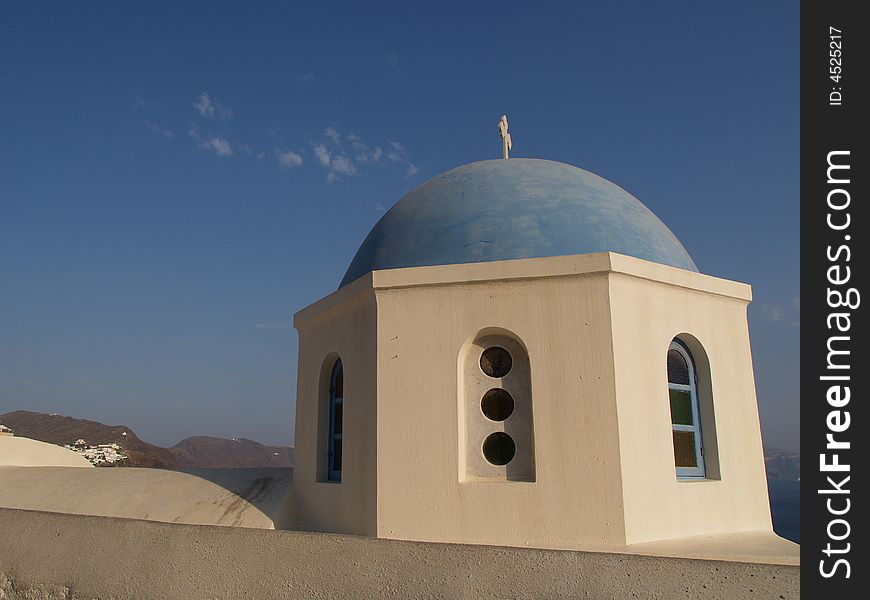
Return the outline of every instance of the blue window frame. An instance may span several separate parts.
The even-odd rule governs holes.
[[[343,368],[341,359],[337,359],[333,367],[330,378],[329,399],[329,424],[328,447],[328,480],[341,482],[342,458],[343,407]]]

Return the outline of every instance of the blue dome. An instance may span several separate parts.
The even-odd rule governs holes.
[[[669,228],[636,198],[608,180],[574,166],[547,160],[512,158],[477,162],[456,168],[436,176],[407,194],[378,221],[360,247],[341,282],[341,287],[373,270],[569,255],[610,251],[696,272],[695,263]]]

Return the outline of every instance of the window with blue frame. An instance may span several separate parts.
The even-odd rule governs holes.
[[[698,395],[698,385],[694,361],[687,347],[678,339],[673,339],[668,350],[667,361],[668,384],[676,473],[678,478],[705,478],[705,469]]]
[[[343,367],[340,357],[334,364],[330,378],[329,399],[329,423],[328,446],[328,481],[341,481],[342,459],[343,405]]]

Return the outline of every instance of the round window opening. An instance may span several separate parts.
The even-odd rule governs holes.
[[[484,456],[488,462],[496,466],[502,466],[507,464],[514,458],[516,450],[516,446],[511,436],[503,432],[497,432],[491,434],[484,440],[482,449]]]
[[[508,351],[496,345],[485,350],[482,354],[480,360],[480,366],[483,372],[488,376],[494,378],[501,378],[505,376],[510,372],[512,365],[512,358]]]
[[[505,420],[513,413],[514,407],[514,402],[512,397],[509,392],[500,388],[492,389],[485,393],[481,401],[481,409],[484,415],[489,419],[496,422]]]

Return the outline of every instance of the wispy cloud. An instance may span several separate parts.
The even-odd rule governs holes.
[[[213,117],[215,112],[215,107],[210,97],[207,93],[203,92],[197,98],[192,105],[201,116],[208,117]]]
[[[286,168],[290,168],[301,167],[303,164],[303,159],[301,155],[291,150],[289,150],[282,152],[276,149],[276,159],[279,165]]]
[[[299,75],[295,78],[297,83],[312,83],[316,80],[314,74],[310,72],[306,72],[306,73]]]
[[[326,127],[325,134],[330,141],[335,144],[341,149],[341,139],[339,134],[334,127]]]
[[[419,169],[410,161],[406,148],[400,143],[395,141],[390,140],[388,141],[389,147],[387,157],[389,161],[402,164],[405,168],[405,177],[409,178],[419,173]]]
[[[354,151],[356,161],[360,164],[370,163],[368,162],[378,163],[382,159],[383,151],[380,147],[370,147],[362,141],[360,137],[352,133],[345,136]]]
[[[202,147],[212,150],[219,156],[223,156],[225,157],[232,156],[234,153],[233,149],[229,141],[222,137],[219,136],[205,139],[201,146]]]
[[[388,159],[393,162],[400,162],[405,154],[405,149],[403,145],[397,142],[393,141],[389,141],[390,150],[388,151],[387,156]]]
[[[357,168],[349,158],[343,155],[338,155],[331,158],[330,168],[338,173],[348,175],[356,174]]]
[[[324,130],[324,139],[312,142],[313,151],[318,163],[327,170],[326,179],[330,183],[339,180],[343,176],[351,176],[360,174],[364,168],[372,166],[384,167],[392,164],[403,167],[405,178],[412,177],[420,170],[410,162],[407,151],[402,144],[393,140],[387,140],[385,147],[366,143],[360,136],[353,133],[343,134],[335,127],[330,126]]]
[[[169,129],[146,120],[145,123],[148,128],[154,133],[163,137],[167,139],[171,139],[174,137],[174,133]]]
[[[344,131],[333,125],[323,128],[321,134],[301,145],[283,137],[278,130],[280,126],[277,121],[263,134],[265,138],[253,143],[248,140],[232,139],[224,133],[216,118],[229,118],[233,112],[204,90],[194,98],[190,105],[198,115],[211,121],[193,120],[188,129],[188,134],[195,142],[196,148],[224,158],[236,156],[251,158],[256,161],[268,161],[283,169],[299,169],[311,165],[325,170],[325,181],[332,182],[369,173],[375,170],[399,172],[407,179],[419,174],[419,168],[411,162],[408,151],[402,143],[391,139],[375,143],[368,142],[356,133]],[[168,140],[183,136],[176,126],[164,124],[164,118],[150,116],[142,121],[152,133]],[[153,113],[139,96],[131,98],[135,109]],[[299,77],[306,81],[313,78],[308,72]]]
[[[234,150],[230,142],[225,138],[221,136],[204,137],[200,135],[196,127],[192,126],[188,134],[196,141],[199,148],[213,152],[217,155],[223,157],[229,157],[234,155]]]
[[[783,322],[786,318],[782,306],[778,305],[764,304],[761,307],[761,318],[766,321],[773,322]]]
[[[245,143],[244,143],[237,146],[237,151],[247,156],[251,157],[255,160],[259,161],[263,160],[266,156],[265,152],[261,150],[257,150],[250,145]],[[276,154],[278,151],[276,149]]]
[[[217,116],[223,118],[228,118],[232,116],[232,111],[205,92],[201,92],[196,98],[192,104],[193,108],[203,117],[211,118]]]
[[[389,52],[387,59],[387,65],[394,69],[399,69],[399,58],[397,52]]]
[[[770,304],[766,303],[761,305],[759,314],[759,318],[764,321],[774,323],[780,323],[791,326],[800,327],[800,297],[798,296],[792,299],[790,303],[782,304]]]
[[[324,144],[319,144],[314,147],[314,152],[321,165],[328,168],[330,164],[330,153]]]
[[[325,134],[330,141],[332,149],[328,148],[325,143],[319,143],[314,146],[314,153],[321,166],[327,169],[327,174],[326,178],[328,182],[333,182],[339,179],[339,175],[354,175],[358,173],[358,168],[348,156],[342,153],[340,137],[336,130],[330,127],[326,130]]]

